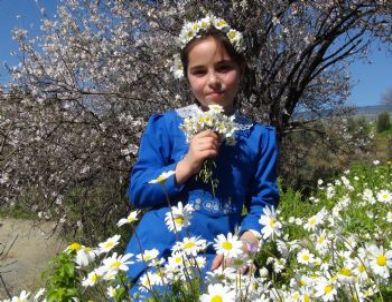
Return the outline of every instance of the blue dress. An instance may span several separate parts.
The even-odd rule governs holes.
[[[220,181],[214,197],[211,192],[210,186],[192,178],[182,185],[177,185],[173,174],[165,183],[166,190],[172,205],[176,205],[178,201],[192,204],[195,210],[192,217],[191,224],[187,229],[187,234],[191,236],[199,236],[211,243],[217,235],[235,231],[235,227],[239,227],[241,232],[248,230],[260,231],[261,227],[258,221],[265,206],[276,206],[279,198],[278,194],[276,169],[278,154],[276,135],[274,128],[255,123],[239,113],[235,113],[235,122],[240,129],[235,132],[236,143],[233,147],[222,143],[218,156],[215,160],[216,166],[213,177]],[[166,193],[162,189],[161,185],[147,183],[164,172],[175,170],[177,163],[184,157],[188,150],[188,146],[184,133],[179,128],[184,118],[200,110],[195,104],[159,115],[153,115],[149,120],[141,141],[138,159],[134,166],[130,177],[129,198],[132,205],[136,208],[150,208],[144,215],[135,231],[137,236],[133,235],[127,247],[126,252],[136,255],[147,249],[158,248],[160,257],[168,257],[176,240],[175,234],[169,231],[164,221],[168,208]],[[131,265],[128,275],[131,280],[137,280],[146,269],[142,261]],[[215,253],[210,244],[205,255],[207,259],[207,267],[211,267],[211,262]],[[240,216],[244,205],[248,210],[246,216]],[[181,231],[180,237],[186,234]]]

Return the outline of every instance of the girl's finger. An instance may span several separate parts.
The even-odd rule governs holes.
[[[214,259],[212,263],[211,268],[212,271],[218,268],[222,263],[224,257],[222,256],[224,255],[217,255]]]

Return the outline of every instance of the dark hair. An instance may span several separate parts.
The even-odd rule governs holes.
[[[181,51],[180,55],[183,67],[184,75],[188,81],[187,70],[189,62],[189,53],[193,46],[196,42],[204,40],[210,37],[214,38],[218,42],[223,46],[229,55],[238,65],[240,68],[242,74],[246,68],[246,62],[244,56],[240,53],[236,51],[236,50],[228,38],[225,33],[213,27],[211,27],[204,31],[199,32],[198,36],[190,41]]]

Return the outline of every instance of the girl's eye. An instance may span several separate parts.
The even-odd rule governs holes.
[[[221,65],[223,66],[219,66],[217,69],[218,72],[227,72],[231,70],[232,70],[232,66],[230,65]]]
[[[196,76],[201,76],[205,74],[207,72],[203,70],[195,70],[191,72],[193,73],[192,74]]]

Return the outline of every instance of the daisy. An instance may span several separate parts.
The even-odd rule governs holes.
[[[200,302],[229,302],[235,301],[235,292],[228,288],[223,286],[224,285],[217,283],[219,284],[210,284],[208,287],[208,293],[200,296]]]
[[[386,190],[382,190],[377,193],[377,199],[379,202],[388,204],[392,203],[392,193],[390,191]]]
[[[44,288],[40,288],[37,292],[35,296],[34,295],[34,300],[32,301],[38,301],[45,292],[47,290]]]
[[[275,209],[267,206],[263,210],[263,215],[260,216],[259,222],[263,227],[261,231],[262,234],[264,239],[271,237],[273,238],[274,236],[275,235],[279,237],[281,233],[282,224],[277,220]]]
[[[386,251],[385,252],[383,247],[378,247],[374,245],[372,245],[368,248],[369,254],[370,252],[369,262],[370,266],[374,272],[376,274],[382,277],[383,278],[388,279],[390,275],[389,271],[392,267],[392,250]]]
[[[126,224],[132,224],[132,223],[137,221],[138,219],[137,215],[138,216],[140,212],[141,211],[138,210],[130,212],[130,213],[127,218],[123,218],[118,221],[117,226],[119,227]]]
[[[243,244],[241,240],[239,240],[238,236],[234,234],[234,236],[232,233],[228,233],[226,238],[223,234],[218,235],[214,240],[215,242],[214,247],[218,255],[223,255],[224,257],[233,258],[237,257],[243,252],[242,248]]]
[[[183,202],[178,202],[177,206],[172,206],[169,212],[166,213],[165,218],[166,225],[167,225],[169,230],[173,232],[180,231],[184,228],[190,226],[190,222],[194,209],[192,205],[190,204],[185,205],[185,208],[182,203]]]
[[[95,286],[96,283],[101,279],[102,275],[100,271],[99,270],[95,270],[91,272],[82,280],[82,282],[81,283],[83,287],[90,287]]]
[[[169,177],[175,174],[175,171],[173,170],[171,171],[169,171],[161,173],[157,178],[153,179],[148,182],[150,184],[154,184],[158,183],[160,184],[164,184]]]
[[[99,247],[97,251],[98,254],[107,253],[113,249],[113,248],[119,244],[119,241],[121,236],[119,235],[114,235],[106,240],[105,242],[99,243]]]
[[[392,212],[390,211],[388,212],[387,213],[385,219],[386,221],[392,223]]]
[[[303,249],[298,253],[297,258],[298,263],[304,264],[307,265],[312,264],[314,261],[314,255],[307,249]]]
[[[186,255],[195,256],[200,252],[206,249],[207,245],[206,240],[202,239],[201,238],[192,236],[194,237],[185,237],[181,243],[181,241],[177,241],[173,247],[172,250],[174,253],[178,252],[182,252]]]
[[[95,260],[95,256],[96,256],[95,252],[90,248],[82,245],[80,249],[77,251],[75,261],[79,268],[87,266],[87,265]]]
[[[106,291],[107,295],[111,298],[115,298],[120,287],[120,285],[115,286],[117,287],[109,286]]]
[[[112,253],[114,254],[110,257],[106,258],[103,261],[103,265],[105,268],[107,272],[117,273],[120,271],[128,271],[129,267],[129,265],[133,263],[133,261],[128,260],[134,255],[129,253],[128,254],[122,255],[117,256],[117,253]]]
[[[318,283],[315,288],[316,291],[315,296],[321,298],[323,302],[324,301],[334,301],[337,293],[337,290],[334,283],[330,280],[325,280],[327,279],[323,278],[319,280],[318,279]]]
[[[376,198],[375,200],[373,191],[367,188],[366,188],[362,194],[362,196],[363,200],[371,204],[375,204],[376,202]]]
[[[316,215],[314,215],[308,219],[307,223],[304,224],[304,229],[308,231],[312,231],[316,230],[318,226],[322,224],[324,221],[325,216],[327,215],[327,211],[323,208],[323,209],[319,211]]]
[[[24,290],[20,293],[19,297],[17,296],[13,297],[11,301],[12,302],[27,302],[29,301],[28,298],[30,295],[30,293]]]
[[[146,250],[142,253],[137,255],[136,258],[137,256],[138,261],[142,262],[146,262],[146,263],[151,261],[157,258],[159,254],[159,251],[156,249],[152,249],[150,250]]]

